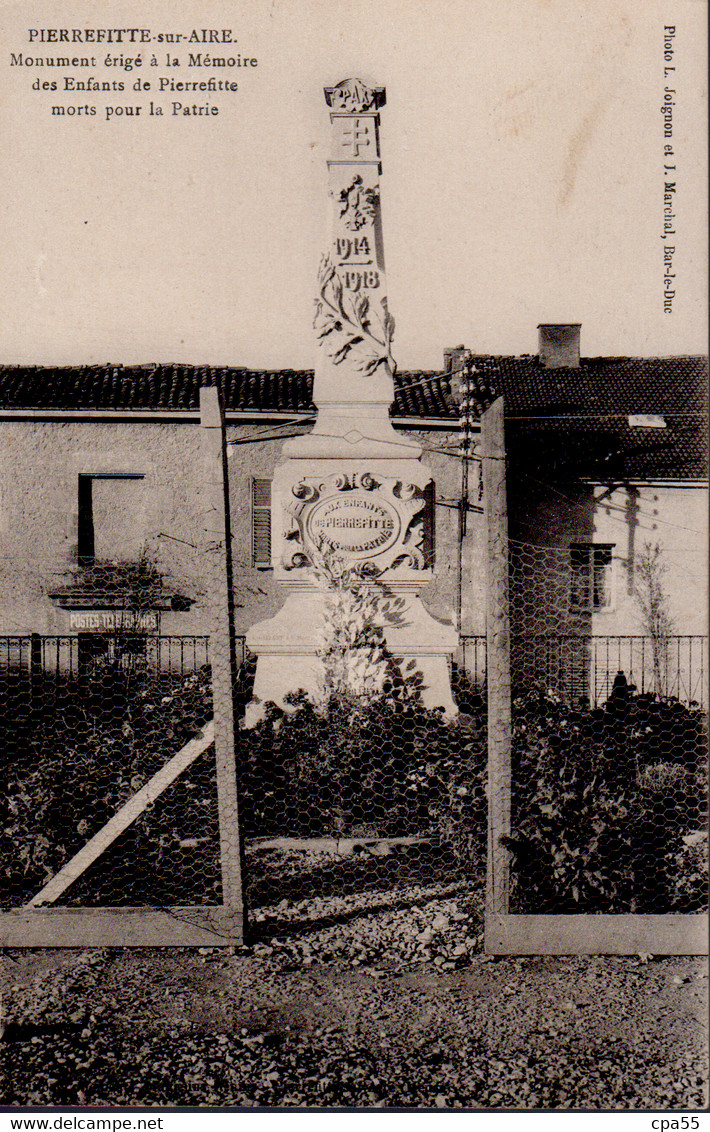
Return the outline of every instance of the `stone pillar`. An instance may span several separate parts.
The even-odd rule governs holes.
[[[254,702],[247,711],[248,726],[259,718],[268,699],[283,704],[288,693],[301,689],[318,698],[323,672],[316,653],[322,641],[323,596],[310,579],[310,565],[319,548],[328,548],[347,565],[358,564],[391,592],[397,612],[385,629],[388,648],[404,674],[416,678],[424,704],[455,714],[449,679],[449,659],[459,643],[454,628],[435,619],[423,607],[418,593],[433,580],[434,556],[426,502],[433,482],[417,444],[394,431],[388,413],[394,398],[392,346],[393,322],[387,303],[380,204],[379,110],[385,105],[385,91],[350,79],[324,91],[331,118],[332,157],[328,162],[331,213],[329,245],[320,265],[314,324],[317,348],[313,398],[319,412],[312,432],[287,441],[272,484],[272,561],[274,575],[288,593],[285,604],[275,617],[250,629],[246,646],[258,656]]]

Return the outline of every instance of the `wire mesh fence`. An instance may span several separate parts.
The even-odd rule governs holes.
[[[260,727],[240,732],[236,747],[246,898],[254,926],[264,933],[283,920],[336,917],[349,907],[380,906],[454,895],[480,906],[486,862],[486,825],[489,789],[485,638],[463,637],[452,679],[460,716],[454,724],[397,693],[368,707],[337,699],[324,711],[298,698],[287,713],[271,707]],[[696,704],[642,690],[617,669],[606,699],[585,700],[569,673],[580,672],[604,690],[618,657],[642,655],[639,638],[593,640],[549,635],[513,650],[511,826],[508,838],[512,912],[693,911],[706,906],[706,714]],[[213,678],[207,637],[122,639],[105,635],[87,646],[80,637],[0,637],[0,712],[6,740],[6,787],[10,816],[3,833],[4,908],[18,908],[37,900],[46,885],[200,733],[214,716]],[[219,805],[214,745],[207,744],[61,893],[62,904],[72,908],[218,906],[224,900]],[[240,712],[250,698],[254,663],[237,637],[237,705]],[[687,667],[691,687],[698,683],[705,653],[693,642],[698,668]]]
[[[168,908],[178,905],[220,905],[223,900],[222,853],[214,745],[206,747],[79,872],[71,865],[204,728],[214,713],[213,672],[206,638],[125,639],[104,634],[87,644],[79,637],[20,637],[0,639],[0,710],[7,740],[6,790],[11,812],[3,834],[4,908],[39,907],[58,898],[67,908]],[[363,710],[343,701],[320,713],[304,700],[287,713],[270,708],[261,727],[240,732],[237,744],[240,807],[239,828],[243,839],[247,901],[255,924],[282,919],[285,900],[293,916],[334,915],[344,902],[395,902],[407,892],[412,901],[460,890],[468,877],[481,877],[485,859],[485,640],[467,639],[454,680],[467,724],[451,728],[440,714],[396,699]],[[250,698],[254,665],[237,637],[237,705],[240,713]],[[58,891],[55,878],[67,874]]]
[[[206,637],[162,638],[103,634],[94,636],[0,638],[0,716],[5,739],[5,790],[10,812],[3,834],[4,907],[17,907],[26,904],[194,738],[213,716],[212,684]],[[145,906],[219,902],[221,891],[213,745],[207,747],[152,804],[147,805],[64,892],[61,901],[68,906]]]
[[[675,913],[696,911],[707,907],[707,671],[704,640],[672,634],[662,615],[646,635],[596,638],[590,633],[595,617],[612,603],[612,555],[585,548],[560,549],[512,543],[509,554],[512,712],[510,827],[502,836],[510,855],[510,911],[516,913]],[[655,590],[659,607],[663,602],[662,586]]]
[[[463,918],[462,905],[481,921],[480,892],[485,866],[485,745],[484,672],[485,640],[469,640],[453,679],[466,711],[465,721],[454,727],[443,719],[443,710],[427,710],[396,675],[374,699],[332,690],[319,705],[297,695],[286,711],[269,708],[262,723],[240,734],[240,813],[246,853],[245,871],[249,914],[254,930],[266,933],[283,922],[333,920],[353,912],[419,906],[434,901],[456,901],[455,913]],[[364,672],[374,659],[368,647],[349,651],[349,663]],[[464,656],[478,659],[478,670],[465,671]],[[442,952],[442,962],[457,961]],[[427,941],[411,941],[415,948]]]
[[[255,920],[278,918],[279,906],[292,905],[291,915],[335,915],[346,901],[373,902],[415,900],[461,888],[485,868],[485,717],[480,708],[463,727],[453,728],[436,712],[387,700],[365,707],[335,697],[321,713],[303,700],[288,717],[274,712],[259,728],[241,734],[241,809],[247,856],[246,871],[249,909]]]

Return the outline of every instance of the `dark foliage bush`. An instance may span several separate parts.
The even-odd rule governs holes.
[[[462,725],[446,724],[440,712],[427,710],[414,701],[389,697],[366,706],[343,695],[332,696],[326,709],[318,711],[303,698],[297,699],[288,715],[270,705],[265,722],[240,736],[240,803],[246,836],[264,836],[288,833],[292,836],[397,836],[436,832],[462,846],[481,841],[480,831],[485,829],[485,743],[483,718],[472,718]]]
[[[601,709],[575,711],[549,693],[537,691],[518,696],[514,704],[512,834],[507,843],[513,854],[514,910],[531,912],[632,911],[644,912],[684,910],[703,905],[706,896],[695,872],[692,883],[679,883],[678,871],[683,861],[683,838],[706,821],[706,749],[704,719],[700,712],[648,695],[637,695],[623,685]]]
[[[600,710],[574,710],[544,691],[517,695],[513,709],[512,886],[514,910],[534,912],[690,911],[704,906],[707,893],[707,845],[701,832],[706,822],[706,746],[704,718],[700,712],[622,688]],[[450,725],[398,689],[370,706],[339,694],[320,712],[301,697],[287,715],[271,706],[262,725],[239,734],[240,821],[244,836],[377,837],[423,835],[441,840],[474,872],[485,859],[486,825],[485,707],[475,689],[462,698],[469,713]],[[4,713],[8,814],[2,834],[2,867],[7,905],[16,907],[36,892],[213,714],[209,669],[185,678],[156,680],[140,670],[106,666],[80,681],[49,679],[30,696],[18,691]],[[219,850],[214,761],[211,750],[199,759],[116,843],[67,894],[66,903],[121,904],[204,902],[219,899]]]

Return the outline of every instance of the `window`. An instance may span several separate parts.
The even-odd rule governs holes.
[[[570,546],[571,600],[571,610],[578,611],[592,612],[612,608],[612,579],[613,545],[589,544],[576,544]]]
[[[251,478],[252,542],[252,566],[263,569],[271,567],[271,480]]]
[[[145,544],[145,509],[144,478],[143,474],[121,474],[99,473],[95,474],[80,474],[78,478],[78,528],[77,549],[79,566],[89,567],[99,564],[137,562],[141,560]]]

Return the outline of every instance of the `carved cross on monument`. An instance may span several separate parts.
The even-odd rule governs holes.
[[[347,565],[358,565],[401,600],[396,624],[384,626],[388,649],[403,673],[413,670],[424,703],[455,715],[447,664],[459,641],[454,629],[428,614],[418,594],[434,578],[434,554],[431,519],[432,477],[420,460],[421,446],[393,428],[388,411],[394,399],[393,320],[388,310],[380,205],[379,111],[385,104],[385,91],[351,78],[325,90],[331,121],[331,158],[328,162],[331,214],[328,246],[320,265],[314,324],[317,347],[313,397],[319,412],[312,432],[286,441],[272,483],[272,565],[275,577],[289,594],[277,616],[253,627],[247,635],[247,647],[258,656],[254,700],[247,712],[247,726],[258,720],[268,699],[285,706],[289,694],[302,689],[318,700],[323,673],[318,654],[325,597],[312,580],[311,567],[325,547]]]
[[[367,120],[355,118],[350,127],[341,131],[341,142],[343,150],[349,149],[353,157],[359,157],[361,149],[371,151],[373,142],[373,135]]]

